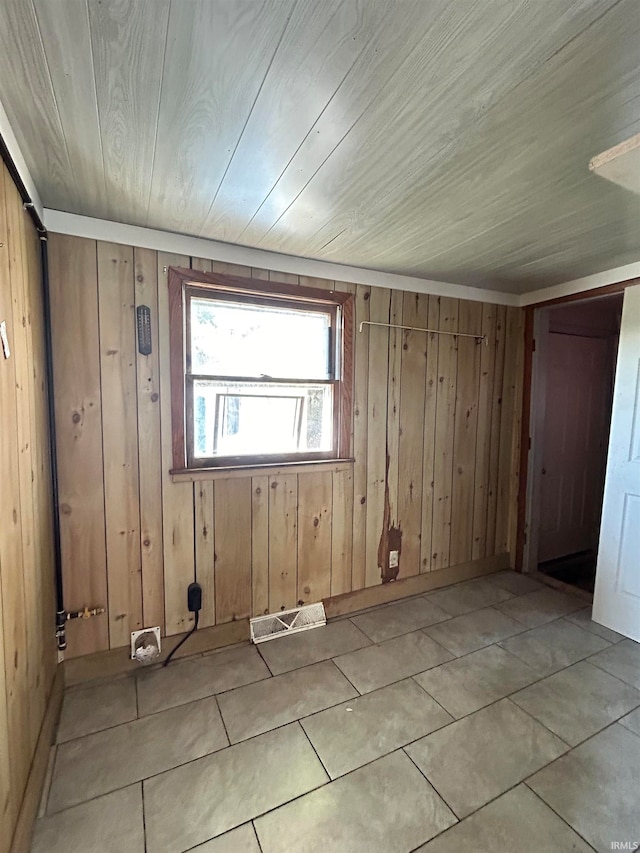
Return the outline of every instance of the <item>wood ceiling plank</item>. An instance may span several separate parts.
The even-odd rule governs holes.
[[[537,75],[506,97],[472,143],[458,153],[453,164],[444,163],[427,173],[407,195],[388,202],[384,232],[377,228],[353,241],[353,235],[343,235],[333,242],[327,254],[335,256],[349,239],[350,252],[364,252],[371,263],[380,265],[386,249],[374,250],[382,238],[394,243],[394,261],[406,269],[416,264],[424,275],[424,233],[428,233],[427,253],[433,268],[444,271],[466,259],[464,249],[472,241],[468,257],[480,272],[478,252],[485,254],[492,269],[498,250],[504,259],[504,240],[522,248],[522,232],[530,236],[524,245],[528,250],[539,241],[531,240],[532,233],[546,239],[557,230],[554,217],[562,215],[570,219],[573,234],[584,238],[586,224],[582,216],[590,216],[595,223],[603,217],[603,205],[609,218],[621,203],[627,210],[630,225],[640,213],[640,200],[614,188],[608,193],[598,186],[586,166],[594,147],[625,135],[634,114],[640,122],[640,101],[633,98],[640,88],[640,75],[634,50],[640,33],[640,16],[635,27],[621,18],[600,21]],[[407,216],[407,210],[420,208],[425,212],[419,220]],[[593,64],[598,48],[604,49],[605,61]],[[458,177],[451,173],[454,164]]]
[[[579,74],[590,77],[595,86],[626,83],[620,71],[636,57],[633,36],[625,41],[620,62],[611,60],[606,45],[618,43],[630,10],[614,10],[592,26],[595,42],[578,39],[553,59],[554,54],[608,6],[596,3],[589,11],[562,3],[562,10],[556,6],[557,26],[548,28],[550,4],[534,4],[521,10],[513,5],[512,25],[495,36],[479,37],[472,21],[462,23],[457,42],[469,45],[467,64],[451,55],[440,58],[441,84],[434,83],[435,72],[427,60],[407,81],[401,106],[393,108],[382,96],[353,131],[361,141],[360,156],[351,163],[347,180],[338,149],[261,244],[266,248],[362,263],[387,268],[396,261],[396,246],[404,240],[411,246],[413,263],[422,263],[421,275],[432,274],[427,265],[430,251],[436,251],[443,238],[435,239],[424,221],[447,234],[452,222],[474,216],[482,221],[480,232],[492,221],[483,205],[470,203],[469,192],[483,186],[482,161],[490,157],[511,175],[491,188],[494,196],[502,188],[521,209],[542,171],[519,176],[518,170],[535,153],[544,156],[544,146],[532,146],[529,139],[546,138],[548,123],[553,122],[575,173],[575,151],[562,138],[569,130],[570,121],[558,102],[567,70],[564,53],[579,55]],[[312,197],[317,210],[338,210],[338,215],[319,217],[323,225],[312,234],[315,225],[308,214]],[[546,203],[561,191],[570,200],[573,187],[565,181],[555,183]],[[536,118],[526,96],[533,93],[544,108]],[[608,36],[602,61],[593,62],[604,33]],[[576,91],[572,80],[564,90],[569,99]],[[434,47],[427,42],[423,54],[429,58]],[[507,136],[497,134],[496,126],[507,127]],[[524,119],[514,123],[515,105]],[[428,37],[443,38],[435,26]],[[608,61],[611,71],[601,76],[600,70]],[[502,219],[513,210],[502,207]],[[408,265],[404,258],[394,269]],[[523,36],[536,31],[537,39]],[[517,86],[527,80],[525,92]],[[481,133],[488,126],[494,134]]]
[[[52,3],[47,0],[33,0],[37,20],[51,80],[51,84],[65,137],[72,172],[80,189],[74,212],[91,216],[100,216],[106,208],[106,189],[96,91],[92,60],[88,10],[86,4],[65,0]]]
[[[388,2],[363,4],[357,0],[326,0],[321,5],[312,0],[302,0],[295,5],[291,19],[273,60],[208,216],[201,230],[205,233],[215,233],[218,239],[236,241],[315,126],[347,76],[352,73],[363,51],[372,52],[379,40],[378,32],[388,16],[392,5]]]
[[[338,234],[354,239],[379,224],[377,215],[387,204],[387,198],[411,193],[417,178],[425,172],[426,163],[448,162],[506,92],[535,71],[557,50],[584,28],[597,13],[560,0],[550,0],[544,4],[506,3],[497,8],[483,3],[452,4],[425,31],[418,50],[414,51],[333,153],[261,244],[268,248],[292,253],[300,241],[312,255]],[[310,199],[315,201],[314,207],[326,212],[324,216],[309,217]],[[349,154],[339,151],[343,145]]]
[[[103,3],[98,0],[89,0],[89,12],[93,61],[105,170],[107,178],[107,218],[123,222],[145,223],[147,216],[157,128],[161,80],[167,30],[169,0],[128,0],[118,3]]]
[[[334,154],[360,117],[366,112],[405,65],[417,62],[414,54],[426,31],[430,29],[439,15],[445,15],[442,5],[411,1],[404,4],[404,15],[397,15],[397,5],[392,3],[387,17],[377,31],[371,23],[367,44],[355,63],[278,180],[239,237],[241,243],[257,246],[321,168]],[[342,167],[348,167],[362,155],[358,146],[349,143],[341,148],[339,160]],[[317,225],[333,208],[333,204],[320,207],[311,198],[305,214]]]
[[[162,92],[149,215],[144,222],[150,226],[189,233],[198,233],[205,219],[234,152],[281,38],[293,6],[293,0],[274,4],[252,0],[200,0],[200,2],[174,3],[171,8],[166,56],[162,78]]]
[[[74,209],[80,200],[80,190],[71,167],[63,127],[55,98],[32,0],[4,0],[0,5],[0,74],[2,101],[21,149],[44,204],[54,205],[62,209]]]

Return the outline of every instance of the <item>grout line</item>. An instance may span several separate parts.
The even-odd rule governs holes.
[[[217,698],[216,699],[216,705],[222,723],[226,738],[230,747],[232,745],[227,728],[226,723],[223,716],[222,711],[219,705]],[[212,752],[208,754],[213,754]]]
[[[144,790],[144,784],[147,780],[163,775],[181,767],[184,767],[195,762],[213,755],[217,753],[222,753],[226,749],[228,749],[234,746],[239,746],[240,744],[247,743],[255,738],[260,737],[278,729],[284,728],[287,726],[298,724],[304,733],[307,740],[309,740],[308,736],[301,723],[300,720],[305,718],[303,717],[284,724],[280,726],[275,727],[265,732],[258,734],[246,739],[247,740],[240,741],[236,744],[230,744],[230,746],[222,748],[190,760],[186,762],[179,764],[158,773],[147,777],[141,780],[137,780],[133,782],[130,782],[120,788],[116,788],[112,790],[104,792],[86,800],[81,801],[80,803],[76,803],[65,808],[57,811],[52,814],[59,814],[68,810],[76,807],[85,803],[90,802],[112,792],[116,790],[120,790],[121,788],[128,787],[133,784],[140,783],[143,785],[143,792]],[[433,731],[421,736],[399,748],[391,751],[382,755],[378,756],[370,761],[366,762],[358,767],[351,770],[346,773],[339,776],[334,779],[329,778],[329,782],[326,782],[321,785],[306,792],[285,802],[280,804],[273,809],[268,810],[268,812],[264,812],[249,820],[253,820],[258,817],[269,812],[280,808],[288,803],[305,796],[315,790],[317,790],[325,785],[339,780],[345,778],[350,775],[384,757],[393,753],[401,750],[405,752],[411,761],[415,764],[411,758],[406,752],[406,748],[438,731],[440,731],[455,723],[460,721],[489,707],[504,699],[508,699],[511,694],[508,695],[496,700],[488,705],[473,712],[469,714],[464,717],[456,719],[454,718],[452,722],[446,724],[438,729],[434,729]],[[531,778],[534,775],[544,769],[544,768],[569,755],[576,747],[571,747],[564,753],[546,764],[543,765],[527,777],[520,780],[512,786],[499,794],[495,797],[478,807],[479,808],[465,816],[465,818],[458,820],[463,820],[469,817],[476,812],[493,801],[519,785],[520,784],[524,784],[526,780]],[[457,817],[457,815],[453,809],[449,805],[444,797],[441,796],[437,789],[429,779],[425,775],[422,770],[418,766],[418,769],[431,786],[451,810],[453,814]],[[578,745],[581,746],[589,740],[601,733],[612,726],[618,724],[619,720],[612,721],[613,722],[594,734]],[[349,700],[344,700],[336,705],[344,704],[345,701],[351,701]],[[312,743],[311,745],[315,754],[318,755]],[[538,680],[542,680],[550,676],[543,676]],[[385,689],[383,688],[392,685],[386,685],[376,690]],[[626,731],[631,731],[630,730],[623,726]],[[228,831],[237,827],[231,827]],[[370,691],[371,694],[377,691]],[[307,715],[307,717],[314,715],[312,713],[311,715]],[[427,695],[431,696],[426,690]],[[320,711],[313,713],[322,713]],[[329,710],[327,708],[321,710]],[[406,679],[399,679],[401,680],[407,680]],[[331,707],[337,707],[335,706],[328,706]],[[412,678],[411,676],[406,678]],[[364,695],[370,695],[369,693]],[[353,697],[355,699],[359,697]],[[631,734],[635,734],[633,731]],[[245,824],[248,821],[244,821]],[[397,682],[391,682],[394,683],[399,683]],[[323,767],[322,761],[320,760]],[[540,722],[536,720],[535,722]],[[558,735],[553,735],[556,737]],[[446,711],[446,707],[444,710]],[[326,773],[326,767],[325,770]]]
[[[263,849],[259,839],[255,825],[254,819],[253,818],[250,822],[259,850],[262,852]]]
[[[313,751],[321,765],[329,780],[328,784],[334,781],[328,769],[320,756],[306,730],[303,725],[301,720],[298,721],[306,739],[310,745]]]
[[[525,779],[522,784],[545,806],[551,810],[557,817],[579,837],[587,843],[590,848],[595,851],[596,850],[592,846],[582,834],[578,832],[577,828],[571,824],[545,800],[532,788],[530,786]]]
[[[142,810],[143,832],[143,840],[145,852],[146,853],[148,845],[147,842],[147,838],[146,815],[145,806],[144,785],[142,780],[138,784],[140,785],[141,803]]]
[[[449,802],[445,798],[436,787],[434,783],[426,775],[420,767],[406,750],[406,747],[412,745],[407,743],[401,750],[426,781],[436,794],[452,813],[458,823],[462,821],[465,818],[460,818]]]
[[[329,710],[331,708],[336,707],[339,705],[344,704],[345,701],[351,701],[349,700],[343,700],[340,702],[336,703],[336,705],[331,705],[312,713],[312,714],[305,715],[305,717],[298,718],[282,725],[269,729],[265,732],[260,733],[244,740],[237,743],[239,744],[231,744],[227,747],[223,747],[222,749],[216,750],[207,754],[203,756],[200,756],[182,764],[175,765],[175,766],[161,772],[152,776],[145,778],[148,779],[153,778],[153,776],[164,775],[162,774],[170,772],[173,770],[191,763],[193,762],[209,756],[214,755],[218,752],[221,752],[235,745],[239,745],[241,743],[246,743],[251,740],[255,738],[269,733],[269,732],[277,730],[279,728],[283,728],[286,726],[291,725],[296,722],[300,723],[300,727],[303,731],[307,739],[310,743],[310,740],[304,728],[300,722],[300,720],[304,719],[313,715],[321,713],[325,710]],[[444,662],[441,664],[437,664],[433,667],[429,667],[425,670],[421,670],[419,673],[415,673],[411,675],[407,676],[403,676],[403,677],[395,681],[388,684],[384,684],[374,690],[370,691],[367,693],[361,695],[369,695],[399,682],[410,679],[420,686],[423,691],[441,707],[442,707],[438,701],[416,681],[415,680],[415,676],[421,674],[422,672],[426,672],[430,669],[434,669],[440,666],[442,666],[449,662],[453,663],[453,660],[458,660],[469,655],[482,650],[482,648],[489,648],[492,646],[497,646],[499,642],[503,641],[498,641],[494,643],[491,643],[487,646],[481,647],[481,649],[475,649],[458,657],[453,658],[452,661]],[[521,690],[525,689],[525,688],[544,680],[552,675],[556,674],[561,671],[566,670],[572,666],[581,661],[575,661],[562,668],[555,673],[552,673],[543,675],[536,681],[532,682],[524,687],[510,693],[505,696],[501,697],[488,705],[482,707],[471,713],[476,713],[479,711],[489,707],[493,704],[495,704],[503,699],[508,698]],[[363,768],[377,760],[384,757],[384,755],[389,755],[398,750],[396,749],[379,756],[364,764],[347,773],[340,776],[336,777],[336,779],[324,784],[329,784],[333,781],[337,781],[338,779],[343,778],[351,773]],[[90,802],[91,800],[96,799],[109,793],[112,791],[106,791],[93,797],[88,800],[85,800],[79,803],[76,803],[63,809],[53,813],[56,814],[66,811],[70,808],[74,808],[86,802]],[[620,717],[607,726],[595,733],[580,744],[585,743],[593,737],[610,727],[612,725],[614,725],[620,721],[621,717]],[[240,689],[243,687],[247,687],[260,682],[264,680],[264,681],[268,680],[268,677],[263,679],[258,679],[245,685],[240,685],[236,688],[229,688],[232,689]],[[324,661],[315,661],[311,664],[307,664],[301,667],[297,667],[293,670],[289,670],[286,672],[280,674],[283,675],[290,673],[288,672],[293,672],[299,669],[302,669],[308,666],[312,666],[316,663],[320,663]],[[434,729],[433,731],[428,733],[404,746],[408,746],[417,741],[427,737],[432,734],[439,729]],[[142,785],[142,790],[144,793],[144,783],[145,779],[141,780],[137,780],[133,782],[130,782],[126,785],[121,787],[128,787],[132,784],[136,784],[136,781]],[[204,697],[193,701],[202,701],[205,699],[214,698],[218,707],[217,693],[210,696]],[[449,725],[453,725],[453,723],[463,719],[467,716],[472,715],[470,714],[460,718],[453,718],[451,722],[442,727],[440,727],[441,729],[446,727]],[[563,619],[565,616],[561,616],[551,620],[547,623],[544,623],[540,626],[533,626],[536,627],[541,627],[551,624],[559,619]],[[568,745],[569,747],[568,751],[563,754],[563,756],[559,756],[559,758],[570,754],[570,753],[575,747]],[[537,720],[530,714],[527,714],[536,722],[541,725],[545,728],[548,728],[544,724]],[[384,607],[389,606],[398,602],[392,602],[390,603],[386,603],[379,608],[381,611]],[[358,651],[364,650],[364,648],[368,648],[371,646],[366,646],[362,649],[352,650],[352,652],[348,652],[344,654],[350,654],[354,653]],[[222,721],[225,732],[226,734],[226,726],[224,722],[224,718],[220,712],[221,721]],[[324,765],[318,754],[312,744],[311,745],[316,755],[317,755],[323,767]],[[56,749],[56,753],[54,761],[54,769],[52,773],[52,779],[53,777],[53,772],[55,772],[55,763],[57,759],[57,747]],[[173,708],[181,707],[183,706],[179,705],[172,708],[164,709],[162,710],[173,710]],[[118,725],[127,725],[127,722],[130,723],[135,721],[127,721]],[[528,628],[525,626],[522,633],[527,630],[533,630],[532,628]],[[323,660],[331,660],[335,664],[334,658],[326,658]],[[618,679],[620,681],[627,686],[634,686],[632,685],[628,685],[628,683]],[[521,661],[525,665],[530,667],[528,668],[534,669],[524,661]],[[97,734],[100,732],[95,732],[82,737],[88,737],[92,734]],[[343,674],[341,669],[340,672],[344,675],[345,679],[351,683],[344,673]],[[137,703],[137,684],[135,685],[136,693],[136,705]],[[453,717],[447,710],[446,708],[443,708],[444,711]],[[542,765],[544,766],[535,771],[536,773],[544,767],[549,765]],[[432,787],[436,790],[430,780],[427,780]],[[279,808],[287,803],[283,803],[275,808]],[[265,660],[265,663],[268,670],[271,671],[268,665]],[[503,649],[507,654],[513,654],[507,651],[508,650]],[[503,791],[499,796],[502,796],[507,791]],[[352,697],[353,701],[360,697]],[[630,731],[626,726],[622,726],[626,729],[624,730]],[[484,807],[484,805],[488,805],[488,803],[484,803],[480,808]],[[551,733],[555,736],[553,737],[559,737],[555,733]],[[513,655],[511,655],[515,658],[520,661],[520,659]],[[415,598],[422,597],[421,595],[413,597]],[[304,796],[311,791],[301,795],[299,796]],[[611,673],[606,673],[615,678]],[[409,633],[417,633],[417,631],[412,632],[406,632]],[[342,655],[337,655],[333,657],[339,657]],[[119,726],[109,727],[110,728],[115,728]],[[621,716],[626,716],[628,712]],[[519,784],[525,780],[520,780],[522,781],[516,784]],[[481,610],[487,608],[478,608]],[[599,654],[599,651],[593,654]],[[264,660],[262,655],[259,656]],[[182,703],[185,704],[193,704],[191,703]],[[155,713],[163,713],[161,711]],[[605,643],[604,638],[601,638]],[[354,689],[358,690],[357,689],[354,685]],[[112,790],[119,790],[117,788]],[[437,624],[443,624],[441,623],[434,623]],[[610,645],[605,648],[611,647]],[[467,613],[462,615],[468,615]],[[389,639],[395,639],[394,637]],[[381,643],[376,645],[382,645]],[[586,660],[584,657],[582,660]],[[521,706],[515,706],[519,708]],[[138,719],[144,719],[143,717]],[[636,734],[633,731],[632,734]],[[559,740],[563,740],[560,737]],[[67,744],[70,741],[66,741]],[[513,596],[516,597],[521,597],[519,596]],[[478,612],[476,611],[470,611],[473,612]],[[422,629],[416,629],[419,630],[424,630]],[[221,691],[224,692],[229,692],[227,691]],[[152,715],[146,715],[149,716],[154,716]],[[293,798],[298,799],[299,797]],[[443,621],[448,621],[447,619]],[[509,639],[508,637],[504,639]],[[559,759],[554,759],[555,761]],[[549,763],[554,763],[553,761]],[[227,738],[228,740],[228,733]],[[78,738],[74,739],[77,740]],[[105,731],[106,730],[100,730]],[[401,748],[404,749],[404,747]],[[144,805],[144,799],[143,802]],[[47,805],[48,808],[48,802]],[[47,814],[47,812],[44,813]],[[255,832],[255,826],[254,829]]]

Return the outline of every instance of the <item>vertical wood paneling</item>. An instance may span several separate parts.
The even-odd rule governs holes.
[[[215,484],[214,524],[215,528],[215,572],[216,620],[217,624],[248,617],[251,611],[251,562],[252,500],[251,479],[218,480]]]
[[[137,395],[135,365],[136,342],[133,250],[129,247],[99,242],[97,248],[101,379],[103,415],[103,451],[110,646],[114,647],[127,645],[131,631],[142,628],[142,583],[139,517],[140,507],[138,469]]]
[[[0,575],[3,618],[4,676],[0,698],[6,710],[7,741],[3,749],[8,755],[8,780],[3,784],[7,794],[0,804],[9,829],[9,838],[16,817],[19,801],[8,793],[14,789],[22,791],[26,782],[28,767],[27,745],[16,736],[23,731],[23,722],[28,713],[26,637],[24,590],[22,567],[22,524],[19,461],[20,452],[16,365],[16,351],[7,360],[0,352],[0,381],[2,429],[0,444],[0,469],[6,486],[0,490]],[[12,184],[2,163],[2,180],[0,184],[0,263],[0,321],[5,320],[10,348],[16,340],[16,330],[12,302],[13,271],[10,273],[10,256],[14,253],[10,231],[10,220],[14,222],[17,215]],[[4,725],[1,712],[0,725]]]
[[[296,285],[299,284],[299,276],[294,274],[276,271],[269,271],[269,281],[276,282],[280,282],[288,284],[292,284]]]
[[[357,284],[355,298],[355,340],[354,355],[353,436],[352,452],[355,460],[354,464],[353,545],[353,556],[351,589],[359,589],[365,587],[367,498],[367,449],[368,427],[369,326],[364,326],[360,332],[360,323],[370,320],[370,302],[371,288]]]
[[[252,577],[251,581],[252,595],[252,616],[264,615],[269,612],[269,478],[265,476],[258,476],[251,479],[252,495]]]
[[[193,484],[194,498],[195,533],[195,579],[200,585],[202,589],[202,608],[199,618],[199,626],[204,627],[216,624],[215,569],[215,529],[214,520],[215,486],[213,482],[201,481]]]
[[[481,347],[480,362],[480,379],[478,403],[478,424],[476,442],[476,458],[474,483],[473,534],[472,559],[485,557],[487,533],[487,516],[489,481],[491,436],[491,412],[494,382],[494,375],[496,352],[496,305],[482,304],[482,332],[486,337],[486,343]]]
[[[194,567],[195,555],[193,489],[191,483],[173,483],[169,471],[173,468],[169,352],[169,319],[167,273],[169,266],[189,267],[189,257],[158,252],[158,303],[161,422],[161,453],[163,520],[163,541],[165,592],[165,628],[168,635],[187,630],[193,619],[187,608],[187,587],[194,579]]]
[[[406,331],[402,333],[402,366],[400,399],[398,523],[402,531],[402,548],[399,578],[420,573],[422,512],[424,436],[425,386],[427,336],[424,332]],[[419,328],[426,328],[428,323],[428,296],[424,294],[404,293],[402,324]]]
[[[354,492],[353,473],[347,470],[333,472],[332,483],[332,506],[333,510],[331,522],[331,563],[330,592],[331,596],[342,594],[351,590],[352,577],[354,514]]]
[[[216,624],[215,569],[214,482],[194,482],[193,489],[194,495],[195,579],[202,587],[202,608],[199,618],[199,624],[203,627]],[[190,265],[191,269],[207,272],[212,272],[212,261],[208,259],[192,257]]]
[[[517,409],[516,314],[512,316],[508,342],[503,332],[506,309],[444,298],[296,276],[221,262],[135,250],[135,304],[150,304],[155,347],[150,358],[132,352],[137,382],[137,440],[143,613],[145,622],[163,606],[168,634],[187,629],[186,587],[195,577],[203,586],[202,626],[280,610],[381,583],[392,525],[403,532],[399,578],[490,555],[510,543],[514,481],[514,413]],[[353,464],[296,473],[271,469],[259,474],[174,482],[172,474],[166,266],[195,268],[355,293],[354,402],[351,425]],[[78,241],[83,262],[69,267],[67,238],[54,237],[55,278],[83,277],[74,283],[85,312],[97,311],[96,243]],[[492,339],[486,348],[466,339],[373,327],[358,331],[359,323],[366,320],[489,334]],[[119,324],[109,348],[123,350],[122,336],[136,346],[132,327],[133,295],[108,317],[109,326]],[[104,295],[120,287],[118,276],[101,260],[99,273],[101,300],[101,344],[107,343]],[[86,479],[84,489],[110,484],[106,447],[124,427],[105,439],[105,465]],[[113,382],[123,396],[128,376],[110,380],[107,350],[103,349],[103,383]],[[502,403],[504,366],[508,361],[513,375],[506,378],[508,418]],[[105,429],[114,422],[106,392],[98,402],[105,410]],[[64,436],[69,404],[58,414]],[[95,569],[90,575],[104,573],[104,552]],[[82,343],[90,355],[95,337]],[[163,549],[154,552],[153,543],[161,536]],[[135,605],[135,591],[129,591],[127,606]],[[57,360],[65,346],[56,339]],[[104,526],[104,507],[96,520]],[[130,260],[131,250],[122,249],[122,256]],[[111,646],[123,640],[114,634]]]
[[[298,529],[297,544],[298,554],[297,601],[305,603],[316,602],[330,595],[332,544],[332,530],[331,525],[333,501],[331,472],[312,472],[298,475]]]
[[[450,560],[451,566],[470,561],[472,556],[474,487],[476,460],[476,444],[478,417],[479,376],[482,344],[472,338],[459,337],[458,342],[458,356],[454,432],[452,502]],[[482,334],[482,304],[462,300],[459,304],[459,314],[458,331],[467,334]]]
[[[159,626],[164,634],[164,590],[162,492],[162,474],[159,462],[161,457],[158,313],[157,252],[151,250],[136,248],[134,252],[135,306],[145,305],[150,308],[152,350],[149,355],[141,355],[136,347],[137,412],[138,424],[138,456],[140,503],[140,536],[143,608],[143,622],[146,627]]]
[[[14,184],[8,180],[5,189],[7,211],[9,259],[13,324],[13,353],[15,377],[18,451],[18,485],[20,492],[20,519],[22,550],[22,570],[14,576],[14,626],[18,654],[15,660],[16,682],[24,693],[21,700],[26,723],[19,748],[22,752],[21,765],[27,773],[43,709],[32,706],[28,698],[34,685],[28,662],[34,660],[37,648],[34,622],[26,616],[25,603],[36,599],[35,576],[37,569],[35,564],[34,519],[32,472],[32,400],[31,395],[33,374],[32,355],[30,344],[30,309],[25,286],[27,263],[22,201]]]
[[[501,420],[501,437],[498,469],[498,489],[496,523],[496,539],[495,546],[499,554],[509,550],[510,524],[511,515],[510,511],[511,501],[517,497],[517,491],[513,490],[512,471],[517,478],[520,423],[520,414],[518,410],[523,362],[524,310],[508,306],[506,313],[506,349],[510,354],[510,358],[505,359],[503,382]]]
[[[423,484],[421,544],[421,571],[430,571],[433,566],[433,521],[435,458],[435,435],[438,387],[438,358],[439,336],[430,332],[427,341],[424,418],[423,451],[424,455],[422,480]],[[427,329],[438,329],[440,320],[440,298],[430,294],[428,298],[428,318]]]
[[[451,500],[453,473],[454,419],[457,373],[457,338],[447,335],[439,335],[438,340],[438,377],[435,434],[432,548],[433,557],[432,570],[448,567],[450,560],[451,516]],[[439,330],[457,332],[458,318],[458,301],[443,296],[440,300],[440,315]]]
[[[54,582],[52,560],[52,495],[49,471],[49,446],[43,329],[43,311],[39,254],[40,242],[4,164],[0,163],[0,321],[5,321],[11,353],[7,358],[0,349],[0,524],[0,850],[9,850],[56,667],[54,631]]]
[[[494,373],[493,395],[491,405],[491,429],[488,496],[486,534],[486,556],[496,553],[496,525],[498,486],[499,458],[501,442],[504,438],[501,434],[501,420],[503,385],[503,377],[505,362],[506,328],[506,307],[498,306],[496,310],[496,351]]]
[[[95,241],[58,235],[49,245],[52,326],[54,331],[54,365],[56,432],[58,456],[61,542],[66,609],[75,610],[88,606],[107,606],[107,587],[102,444],[102,403],[100,389],[100,364],[98,318],[97,249]],[[91,653],[108,647],[108,622],[106,614],[86,620],[75,620],[67,625],[68,650],[71,656]]]
[[[514,373],[515,378],[514,401],[514,414],[511,435],[510,492],[508,500],[508,512],[509,512],[507,549],[510,555],[510,564],[515,567],[516,563],[519,488],[520,474],[521,435],[523,411],[524,378],[525,356],[525,310],[519,308],[515,323],[514,334],[511,350],[515,351],[514,362],[515,366]]]
[[[397,526],[398,514],[398,499],[400,423],[400,409],[402,354],[402,331],[398,329],[389,329],[389,338],[387,396],[387,451],[389,458],[389,463],[387,477],[387,484],[389,504],[389,518],[392,525]],[[391,291],[389,313],[389,323],[395,325],[402,325],[403,301],[403,294],[400,290]]]
[[[387,409],[389,342],[389,330],[381,327],[371,326],[369,330],[367,444],[367,490],[365,586],[371,586],[380,582],[381,574],[378,562],[378,548],[384,521],[385,486],[387,470]],[[370,302],[370,321],[389,323],[390,291],[382,288],[371,288]]]
[[[297,512],[298,490],[297,476],[292,474],[284,476],[269,476],[269,613],[294,607],[297,600]]]

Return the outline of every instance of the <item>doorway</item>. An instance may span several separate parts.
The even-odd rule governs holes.
[[[616,361],[624,293],[613,294],[539,308],[533,314],[535,349],[532,373],[530,419],[531,448],[529,481],[527,487],[528,516],[523,557],[524,571],[538,570],[552,577],[590,592],[594,590],[598,542],[603,497]]]

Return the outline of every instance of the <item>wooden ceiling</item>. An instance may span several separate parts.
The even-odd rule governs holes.
[[[520,293],[640,259],[640,197],[589,172],[590,158],[640,131],[640,5],[634,0],[174,0],[4,0],[0,5],[0,96],[46,207],[352,265]]]

